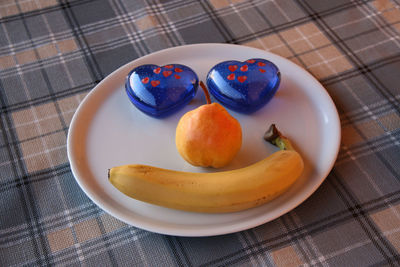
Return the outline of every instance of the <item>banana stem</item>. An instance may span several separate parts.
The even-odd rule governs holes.
[[[281,134],[275,125],[276,124],[272,124],[269,128],[264,135],[264,140],[276,146],[281,150],[295,150],[292,145],[288,138],[287,138]]]

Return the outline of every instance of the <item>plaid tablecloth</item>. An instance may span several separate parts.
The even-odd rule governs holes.
[[[400,262],[400,5],[398,0],[353,1],[309,0],[305,1],[183,0],[81,0],[77,1],[55,0],[1,0],[0,8],[0,266],[38,266],[42,265],[93,266],[398,266]],[[285,57],[312,73],[326,88],[336,105],[340,115],[342,130],[342,142],[336,164],[322,186],[304,203],[289,213],[271,222],[242,232],[215,237],[187,238],[156,234],[124,224],[106,213],[89,200],[77,184],[71,172],[66,151],[66,139],[71,119],[80,102],[91,89],[111,72],[131,60],[164,48],[201,42],[231,43],[260,48]]]

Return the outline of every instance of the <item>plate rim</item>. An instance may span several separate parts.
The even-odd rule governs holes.
[[[170,235],[191,237],[210,236],[214,236],[232,233],[250,229],[274,220],[296,208],[307,199],[319,188],[331,171],[336,161],[340,149],[341,133],[340,118],[334,102],[324,86],[311,74],[306,70],[289,60],[276,54],[261,49],[234,44],[212,43],[203,43],[201,44],[194,44],[171,47],[154,52],[138,58],[127,63],[119,67],[108,75],[89,92],[81,102],[75,111],[69,126],[67,138],[67,154],[71,170],[74,177],[79,186],[84,192],[97,206],[116,218],[130,225],[149,231],[156,233]],[[227,227],[219,227],[214,229],[198,230],[189,228],[181,229],[171,228],[167,222],[165,226],[161,226],[155,223],[151,224],[147,222],[139,221],[133,222],[127,219],[118,211],[114,210],[111,204],[103,201],[100,197],[90,191],[79,177],[80,172],[73,153],[74,133],[79,115],[85,106],[96,94],[96,89],[111,81],[120,72],[139,61],[146,61],[148,58],[155,57],[168,53],[173,53],[182,49],[210,48],[217,46],[232,49],[238,49],[253,50],[275,57],[289,65],[301,71],[302,75],[306,75],[321,89],[320,92],[330,104],[331,112],[335,114],[333,123],[336,144],[332,144],[336,151],[332,151],[329,165],[321,175],[318,183],[314,183],[312,187],[307,190],[306,194],[303,193],[301,198],[297,197],[297,201],[279,212],[275,215],[266,220],[259,217],[254,218],[252,217],[248,220],[236,222],[234,227],[227,229],[223,229]]]

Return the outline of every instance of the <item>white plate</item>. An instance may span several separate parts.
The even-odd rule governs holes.
[[[205,236],[225,234],[248,229],[270,221],[290,211],[310,196],[322,183],[332,168],[337,156],[340,140],[340,124],[338,114],[334,104],[327,92],[316,79],[307,72],[293,63],[279,56],[258,49],[235,45],[219,44],[197,44],[166,49],[143,57],[123,66],[108,76],[91,91],[78,107],[70,126],[68,137],[68,155],[72,171],[78,183],[91,200],[111,215],[131,225],[154,232],[182,236]],[[180,111],[164,119],[155,119],[140,112],[131,104],[124,90],[125,77],[131,69],[139,65],[151,63],[161,65],[172,63],[184,64],[192,68],[203,82],[209,69],[219,62],[227,60],[245,60],[251,58],[264,58],[273,62],[280,68],[282,75],[281,85],[276,95],[265,107],[250,116],[228,111],[240,121],[243,131],[243,145],[235,159],[226,169],[233,169],[245,166],[264,158],[275,151],[274,147],[263,140],[262,136],[271,123],[275,123],[282,132],[291,139],[305,160],[305,169],[303,174],[290,190],[275,200],[259,207],[240,212],[225,214],[207,214],[186,212],[160,207],[134,200],[122,194],[109,183],[107,177],[107,170],[113,166],[136,163],[151,165],[169,169],[200,172],[212,170],[193,167],[182,159],[175,148],[175,128],[179,119],[184,113],[205,103],[204,95],[200,89],[192,102]]]

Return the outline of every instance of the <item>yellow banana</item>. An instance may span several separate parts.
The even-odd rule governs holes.
[[[295,151],[281,150],[252,165],[237,170],[209,173],[195,173],[176,171],[143,165],[127,165],[111,168],[109,172],[109,181],[121,192],[135,199],[165,207],[189,211],[218,213],[219,212],[234,212],[254,207],[265,203],[278,196],[289,188],[301,174],[303,169],[303,162],[301,156]]]
[[[279,150],[268,157],[250,166],[230,171],[207,173],[196,173],[176,171],[143,165],[127,165],[111,168],[109,172],[109,180],[118,190],[127,195],[138,200],[170,208],[198,212],[220,213],[225,212],[234,212],[258,206],[271,200],[283,193],[293,184],[302,173],[304,165],[301,156],[291,148],[290,142],[282,136],[278,136],[280,143],[288,144],[289,150]]]

